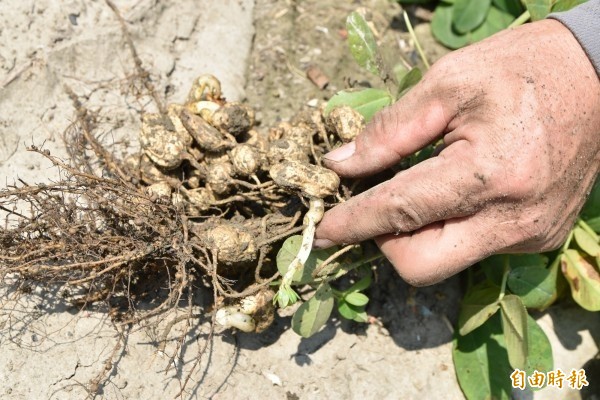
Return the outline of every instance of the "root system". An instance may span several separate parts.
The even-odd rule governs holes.
[[[191,84],[190,94],[183,104],[163,105],[139,59],[116,7],[107,1],[118,16],[135,62],[136,76],[154,100],[157,112],[140,115],[141,131],[131,134],[138,135],[142,151],[120,159],[98,139],[97,116],[85,107],[69,88],[64,88],[71,97],[76,111],[76,120],[65,132],[64,137],[69,149],[69,159],[63,160],[33,145],[28,149],[51,161],[61,173],[56,181],[36,184],[20,180],[0,191],[0,208],[5,222],[0,229],[0,279],[19,294],[40,287],[57,289],[66,301],[80,308],[102,305],[120,326],[134,326],[149,318],[183,308],[188,310],[183,316],[175,313],[159,337],[164,342],[173,325],[182,321],[192,324],[202,315],[214,317],[216,308],[241,307],[252,298],[268,299],[247,313],[258,319],[246,330],[264,330],[273,319],[273,293],[269,287],[280,276],[273,262],[277,250],[287,237],[302,230],[302,222],[307,206],[300,195],[321,193],[329,205],[340,200],[337,177],[314,172],[322,155],[343,140],[348,140],[348,134],[338,135],[334,127],[344,124],[327,122],[319,109],[301,111],[293,120],[271,128],[257,126],[252,108],[245,104],[228,102],[221,96],[218,79],[206,74]],[[199,290],[212,294],[212,304],[206,305],[195,298]],[[99,378],[90,386],[92,395],[100,382]],[[352,193],[347,186],[340,191],[347,197]],[[271,178],[270,170],[279,171],[276,181]],[[362,120],[344,125],[362,126]]]

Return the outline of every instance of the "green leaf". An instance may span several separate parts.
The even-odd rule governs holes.
[[[444,3],[439,3],[435,10],[432,20],[431,25],[432,32],[436,39],[445,46],[452,49],[457,49],[469,44],[469,39],[466,35],[462,35],[454,31],[452,24],[453,5]]]
[[[327,116],[331,110],[339,106],[346,105],[351,107],[363,115],[363,116],[367,122],[371,120],[374,114],[392,103],[393,99],[389,92],[385,90],[370,88],[365,89],[340,91],[333,96],[328,102],[323,114]]]
[[[581,218],[589,224],[595,231],[600,233],[600,177],[596,181],[586,202],[584,205],[580,214]],[[596,226],[592,226],[591,219],[595,219],[597,222]]]
[[[483,23],[487,16],[491,6],[492,0],[456,0],[453,7],[452,14],[452,26],[458,33],[463,34],[473,31]]]
[[[343,318],[361,323],[364,323],[368,321],[368,316],[365,310],[366,302],[362,305],[354,305],[347,301],[346,297],[338,298],[337,304],[337,308],[339,313]]]
[[[493,5],[499,9],[512,15],[515,17],[517,17],[523,13],[524,9],[522,4],[520,0],[493,0]]]
[[[507,281],[508,287],[512,293],[519,296],[526,307],[542,309],[548,307],[555,298],[557,294],[556,284],[557,274],[557,268],[546,268],[539,265],[530,266],[526,265],[513,268],[509,273]]]
[[[511,366],[516,369],[520,369],[524,370],[526,366],[528,354],[527,313],[526,309],[518,296],[514,295],[505,295],[500,302],[503,329],[509,361]]]
[[[329,318],[334,306],[334,298],[331,287],[327,284],[322,284],[316,291],[313,297],[304,303],[297,309],[292,318],[292,329],[298,334],[303,337],[309,337],[319,331]]]
[[[431,24],[432,33],[442,44],[452,49],[456,49],[483,39],[492,35],[508,27],[514,19],[512,15],[497,8],[492,6],[489,10],[486,18],[482,24],[473,31],[463,34],[458,33],[452,26],[452,18],[453,6],[445,3],[440,3],[436,8]]]
[[[595,218],[589,219],[585,222],[597,233],[600,233],[600,217]]]
[[[400,82],[403,78],[409,71],[409,70],[404,64],[400,63],[393,66],[393,73],[395,77],[397,82]]]
[[[382,61],[374,36],[369,26],[361,14],[357,12],[352,12],[347,18],[346,23],[346,27],[348,34],[348,40],[350,51],[354,58],[361,67],[376,75],[380,76]]]
[[[571,288],[572,297],[583,308],[590,311],[600,311],[600,275],[597,269],[592,265],[576,250],[568,249],[563,254],[561,258],[561,263],[562,271]]]
[[[281,284],[281,286],[275,295],[273,301],[277,303],[280,308],[285,308],[291,305],[296,303],[300,298],[296,292],[288,285]]]
[[[340,300],[338,303],[338,308],[337,306],[338,311],[343,318],[350,320],[354,320],[358,314],[358,311],[348,303],[344,300]]]
[[[498,300],[500,289],[483,285],[475,286],[470,292],[468,292],[462,302],[458,320],[459,332],[463,336],[468,334],[486,322],[491,317],[495,314],[499,307]]]
[[[580,227],[575,227],[573,231],[574,237],[577,244],[584,252],[593,257],[597,257],[600,256],[600,245],[598,241],[597,236],[595,237],[591,234]]]
[[[490,399],[499,400],[509,400],[511,396],[511,384],[510,375],[513,370],[509,364],[499,315],[497,314],[480,327],[467,335],[463,336],[455,335],[453,343],[453,360],[460,387],[468,400]]]
[[[491,256],[479,262],[485,275],[488,280],[496,286],[500,287],[503,278],[503,274],[505,259],[507,255],[500,254]]]
[[[483,24],[482,24],[475,30],[468,34],[469,38],[469,43],[474,43],[484,39],[508,27],[513,22],[514,18],[511,14],[502,11],[495,7],[491,7],[487,17]]]
[[[345,291],[348,292],[355,292],[362,291],[370,287],[370,286],[372,282],[372,277],[370,271],[369,274],[361,279]]]
[[[531,16],[531,20],[535,21],[543,19],[550,13],[554,0],[524,0],[525,5]]]
[[[353,319],[355,322],[364,323],[368,322],[368,316],[366,312],[364,311],[357,313],[356,317]]]
[[[527,315],[527,334],[528,354],[526,368],[524,369],[528,376],[530,375],[536,370],[543,373],[551,371],[553,368],[553,357],[551,344],[545,333],[537,323],[531,316]]]
[[[415,67],[410,70],[406,75],[399,80],[399,82],[397,94],[397,98],[401,97],[404,94],[421,80],[422,76],[422,72],[419,68]]]
[[[320,265],[330,256],[337,251],[337,248],[330,248],[328,249],[324,249],[312,250],[304,266],[304,268],[296,273],[293,278],[293,282],[297,284],[306,284],[313,281],[312,274],[316,268]],[[302,240],[302,236],[298,235],[294,235],[287,238],[280,249],[277,255],[276,260],[278,270],[283,276],[287,271],[290,264],[297,254],[300,248]]]
[[[559,0],[553,5],[552,10],[554,12],[558,12],[567,11],[577,6],[586,2],[588,1],[586,0]]]
[[[348,303],[352,305],[360,307],[360,306],[364,306],[369,302],[369,298],[364,294],[359,292],[352,292],[350,293],[349,293],[344,296],[344,300]]]
[[[495,285],[500,286],[502,281],[505,260],[507,256],[508,258],[507,262],[511,268],[530,266],[546,267],[548,263],[548,258],[540,254],[520,254],[502,255],[489,256],[488,258],[480,262],[484,273],[489,280]]]

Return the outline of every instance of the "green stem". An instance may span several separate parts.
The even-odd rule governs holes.
[[[509,255],[504,255],[504,268],[501,286],[501,290],[497,301],[501,301],[505,294],[506,288],[507,280],[510,270],[510,259]]]
[[[561,253],[564,253],[569,247],[573,237],[573,230],[571,230],[564,244],[561,249]]]
[[[346,265],[341,266],[337,273],[329,277],[323,278],[327,282],[337,279],[351,271],[367,263],[375,261],[384,258],[384,256],[382,253],[378,253],[371,256]]]
[[[597,240],[598,240],[598,235],[586,222],[579,218],[578,217],[577,224],[580,227],[594,238]]]
[[[414,42],[418,52],[427,70],[431,67],[425,55],[418,39],[416,35],[408,17],[408,15],[405,10],[403,13],[405,23],[410,34]]]
[[[524,24],[526,22],[530,19],[530,14],[528,10],[524,12],[509,25],[508,29],[517,27]]]

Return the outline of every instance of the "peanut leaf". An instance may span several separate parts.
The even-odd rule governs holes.
[[[466,45],[469,44],[469,39],[467,35],[461,35],[454,30],[452,24],[453,6],[444,2],[440,2],[436,8],[434,14],[431,24],[431,29],[433,34],[443,45],[452,49],[457,49]]]
[[[526,265],[516,267],[511,270],[508,276],[507,283],[508,287],[512,293],[519,296],[526,307],[542,309],[548,307],[555,298],[557,294],[556,286],[557,272],[557,268],[547,268],[537,265],[530,266]]]
[[[509,363],[499,315],[496,314],[480,327],[465,336],[455,335],[453,343],[453,361],[460,386],[467,399],[486,399],[507,400],[511,399],[511,386],[510,375],[513,370]]]
[[[452,18],[453,6],[442,1],[436,8],[431,24],[432,34],[444,45],[452,49],[456,49],[483,39],[492,35],[504,29],[510,25],[515,18],[509,13],[492,6],[482,24],[472,31],[462,34],[456,31],[453,27]]]
[[[517,17],[523,13],[524,9],[522,4],[520,0],[493,0],[493,5],[499,9],[505,12],[509,13],[515,17]]]
[[[527,375],[531,375],[536,369],[540,372],[550,372],[553,368],[553,357],[551,344],[545,333],[537,323],[531,316],[527,315],[527,332],[528,356],[525,370]]]
[[[354,58],[361,67],[378,76],[381,76],[382,68],[382,59],[372,32],[369,26],[361,14],[357,12],[352,12],[347,18],[346,23],[346,27],[348,34],[348,40],[350,51]]]
[[[559,0],[553,5],[552,10],[554,12],[558,12],[567,11],[576,6],[584,3],[589,0]]]
[[[528,353],[527,315],[527,312],[519,297],[515,295],[505,295],[500,302],[503,329],[509,361],[511,366],[516,369],[526,369]]]
[[[400,63],[395,65],[394,66],[392,70],[392,71],[397,82],[400,82],[404,77],[410,71],[409,68],[404,65]]]
[[[512,15],[495,7],[491,7],[486,18],[482,24],[472,32],[467,34],[469,37],[469,43],[474,43],[484,39],[508,27],[513,22],[514,18]]]
[[[595,232],[600,233],[600,215],[599,217],[588,219],[586,222]]]
[[[349,320],[353,320],[358,314],[357,310],[356,310],[349,304],[345,301],[339,301],[337,309],[341,316]]]
[[[413,68],[399,80],[398,90],[397,94],[397,98],[401,97],[404,94],[411,88],[419,82],[422,78],[422,72],[418,67]]]
[[[334,305],[334,297],[331,287],[327,284],[323,284],[318,288],[313,296],[309,300],[305,302],[297,309],[292,318],[292,329],[301,336],[306,338],[311,336],[320,330],[324,326],[332,312]]]
[[[344,301],[352,305],[359,307],[364,306],[369,302],[369,298],[364,294],[359,292],[351,292],[344,296]]]
[[[363,310],[363,311],[358,312],[354,319],[353,319],[355,322],[364,323],[368,322],[368,317],[367,313]]]
[[[597,257],[600,256],[600,246],[597,235],[593,235],[580,227],[576,227],[573,231],[574,237],[577,244],[584,252],[593,257]]]
[[[467,335],[487,321],[491,317],[495,314],[499,307],[498,298],[500,289],[492,287],[482,287],[475,288],[466,295],[462,302],[458,323],[460,335]]]
[[[351,286],[351,287],[347,289],[347,292],[356,292],[361,291],[366,289],[371,285],[372,281],[372,277],[370,271],[366,276],[362,278]]]
[[[568,249],[563,254],[561,258],[561,265],[563,273],[570,286],[573,299],[583,308],[590,311],[600,311],[600,275],[597,269],[592,265],[576,250]]]
[[[330,248],[328,249],[324,249],[312,250],[305,264],[303,269],[299,271],[294,275],[293,280],[294,284],[305,284],[313,281],[312,275],[315,269],[320,265],[331,255],[338,249],[336,248]],[[283,276],[287,271],[290,264],[296,256],[300,248],[302,240],[302,236],[298,235],[294,235],[287,238],[278,252],[276,259],[277,269]]]
[[[335,108],[344,105],[350,106],[361,114],[367,122],[371,120],[374,114],[392,103],[393,99],[389,92],[381,89],[367,88],[368,89],[350,90],[346,90],[336,93],[328,102],[323,114],[326,116]]]
[[[506,257],[508,257],[507,261],[511,269],[522,266],[534,266],[545,267],[548,262],[548,258],[540,254],[512,254],[508,255],[497,255],[491,256],[486,259],[481,261],[481,265],[484,273],[489,280],[499,287],[502,281],[504,265],[506,261]]]
[[[586,202],[584,205],[580,214],[581,218],[585,221],[598,233],[600,233],[600,177],[596,181]],[[595,219],[595,222],[590,221]]]
[[[487,16],[493,0],[478,0],[474,1],[470,0],[456,0],[453,7],[452,16],[452,25],[458,33],[463,34],[473,31],[483,23]]]
[[[554,0],[524,0],[525,5],[531,16],[531,20],[535,21],[543,19],[550,13]]]

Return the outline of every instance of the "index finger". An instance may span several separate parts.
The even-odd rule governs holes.
[[[325,155],[323,159],[325,165],[340,175],[347,177],[356,177],[369,175],[383,170],[395,164],[401,159],[424,147],[442,135],[453,117],[452,104],[446,96],[435,96],[434,83],[426,81],[420,83],[393,105],[384,109],[376,114],[373,119],[357,137],[354,142],[349,143]]]
[[[326,212],[316,231],[317,245],[322,248],[332,244],[355,243],[389,233],[401,233],[410,232],[433,222],[474,214],[484,206],[486,193],[484,180],[476,173],[475,164],[472,159],[473,149],[468,141],[462,140],[451,145],[438,156],[427,160],[407,170],[398,173],[395,177],[356,196]]]

